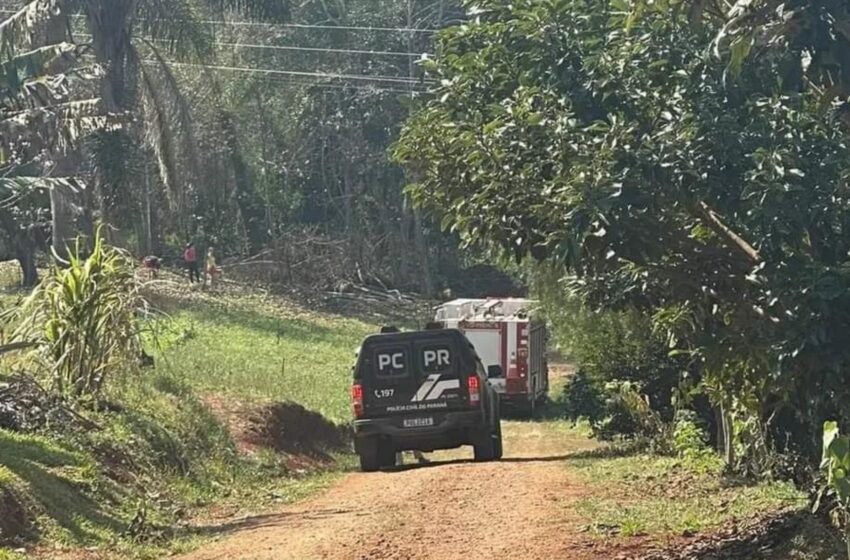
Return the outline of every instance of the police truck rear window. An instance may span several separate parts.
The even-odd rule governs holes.
[[[429,374],[449,374],[454,372],[454,358],[452,348],[449,344],[427,344],[423,345],[418,345],[419,366],[422,372]]]
[[[380,376],[391,377],[408,375],[409,369],[408,348],[400,346],[389,347],[385,346],[376,349],[375,354],[374,366],[376,373]]]

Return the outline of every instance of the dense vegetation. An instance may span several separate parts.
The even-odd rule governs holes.
[[[334,280],[376,281],[427,292],[443,287],[443,280],[455,273],[459,261],[452,238],[437,231],[405,199],[402,171],[386,159],[386,150],[427,84],[417,61],[431,51],[433,30],[460,20],[458,4],[445,0],[388,2],[376,8],[369,1],[335,5],[311,1],[294,7],[283,1],[228,2],[189,0],[135,3],[3,0],[0,5],[2,55],[12,80],[0,114],[4,127],[0,164],[6,186],[10,177],[40,178],[40,182],[17,185],[23,202],[5,210],[7,257],[21,257],[28,285],[35,283],[34,252],[53,244],[61,254],[79,231],[90,232],[99,220],[110,223],[109,238],[140,255],[160,255],[174,262],[189,239],[236,260],[262,252],[271,258],[242,264],[235,270],[277,282],[333,285]],[[300,278],[300,265],[316,261],[333,272],[325,277]],[[47,177],[74,177],[74,185],[45,181]],[[51,133],[33,140],[36,122]]]
[[[312,1],[250,0],[0,0],[0,256],[19,261],[22,284],[36,290],[4,315],[2,376],[17,398],[0,433],[0,503],[18,503],[22,527],[0,527],[20,535],[41,531],[77,545],[112,539],[160,544],[188,503],[224,500],[223,481],[269,486],[285,469],[264,451],[248,461],[198,394],[295,401],[337,423],[347,420],[344,367],[359,338],[374,327],[357,320],[319,315],[258,296],[217,300],[201,291],[143,294],[133,266],[147,254],[177,266],[189,240],[224,257],[226,276],[314,295],[353,283],[436,296],[446,287],[457,293],[481,291],[468,264],[496,260],[523,278],[541,302],[559,348],[579,366],[558,401],[564,413],[603,439],[628,438],[650,450],[720,474],[711,446],[723,450],[727,471],[759,477],[787,477],[813,484],[824,422],[830,419],[826,466],[832,501],[849,528],[846,439],[837,434],[850,423],[850,149],[850,9],[844,0],[752,0],[726,7],[699,0],[472,0]],[[783,485],[752,490],[771,504],[798,499]],[[89,527],[63,512],[82,495],[81,516],[97,520]],[[36,402],[59,417],[22,414],[19,402]],[[605,502],[585,504],[596,518],[610,514]],[[113,498],[102,508],[90,499],[104,487]],[[144,376],[153,354],[157,372]]]
[[[433,99],[409,123],[395,154],[421,178],[410,187],[415,199],[468,241],[497,246],[520,259],[527,256],[556,264],[566,277],[560,285],[590,309],[637,310],[673,356],[685,356],[701,370],[701,387],[723,411],[726,459],[735,465],[736,440],[754,441],[748,452],[771,445],[818,457],[820,424],[827,416],[845,420],[848,298],[847,173],[850,169],[845,130],[832,122],[819,89],[801,87],[801,53],[778,40],[754,56],[719,59],[705,55],[723,26],[705,19],[696,27],[685,10],[632,13],[626,3],[578,2],[477,2],[478,24],[444,32],[430,75],[441,82]]]

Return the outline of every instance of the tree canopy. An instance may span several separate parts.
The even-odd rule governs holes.
[[[721,29],[709,23],[695,28],[687,13],[652,11],[634,19],[627,3],[579,0],[500,2],[487,0],[474,3],[475,23],[443,32],[430,74],[441,83],[434,96],[409,122],[394,153],[416,180],[408,189],[414,199],[469,243],[496,246],[520,259],[530,257],[559,263],[568,274],[569,287],[597,307],[642,309],[668,338],[672,352],[686,352],[703,364],[717,397],[768,415],[790,403],[798,415],[823,415],[833,399],[847,397],[846,369],[850,336],[850,238],[848,174],[850,162],[845,133],[820,110],[816,92],[788,89],[786,79],[799,64],[799,52],[780,48],[742,61],[737,80],[708,49]]]

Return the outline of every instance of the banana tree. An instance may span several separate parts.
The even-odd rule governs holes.
[[[76,83],[97,76],[97,69],[82,67],[77,64],[79,48],[68,42],[16,52],[5,42],[0,49],[0,228],[6,235],[21,266],[23,285],[33,286],[38,280],[35,264],[35,252],[49,226],[45,219],[47,204],[40,200],[48,192],[54,200],[57,193],[78,191],[78,184],[70,179],[37,176],[49,165],[50,155],[65,150],[93,131],[108,128],[110,119],[103,112],[98,99],[76,99],[71,95]],[[0,28],[8,29],[9,21],[0,24]]]

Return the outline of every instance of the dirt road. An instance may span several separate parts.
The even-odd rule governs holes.
[[[352,473],[320,496],[269,515],[245,519],[219,541],[187,556],[183,560],[243,559],[340,560],[484,560],[518,557],[526,560],[562,558],[574,560],[604,557],[582,530],[572,506],[584,493],[564,463],[565,456],[592,445],[586,439],[567,433],[554,434],[558,424],[526,422],[504,422],[506,459],[498,463],[478,464],[467,461],[468,451],[433,454],[433,465],[403,467],[391,472],[370,474]]]

